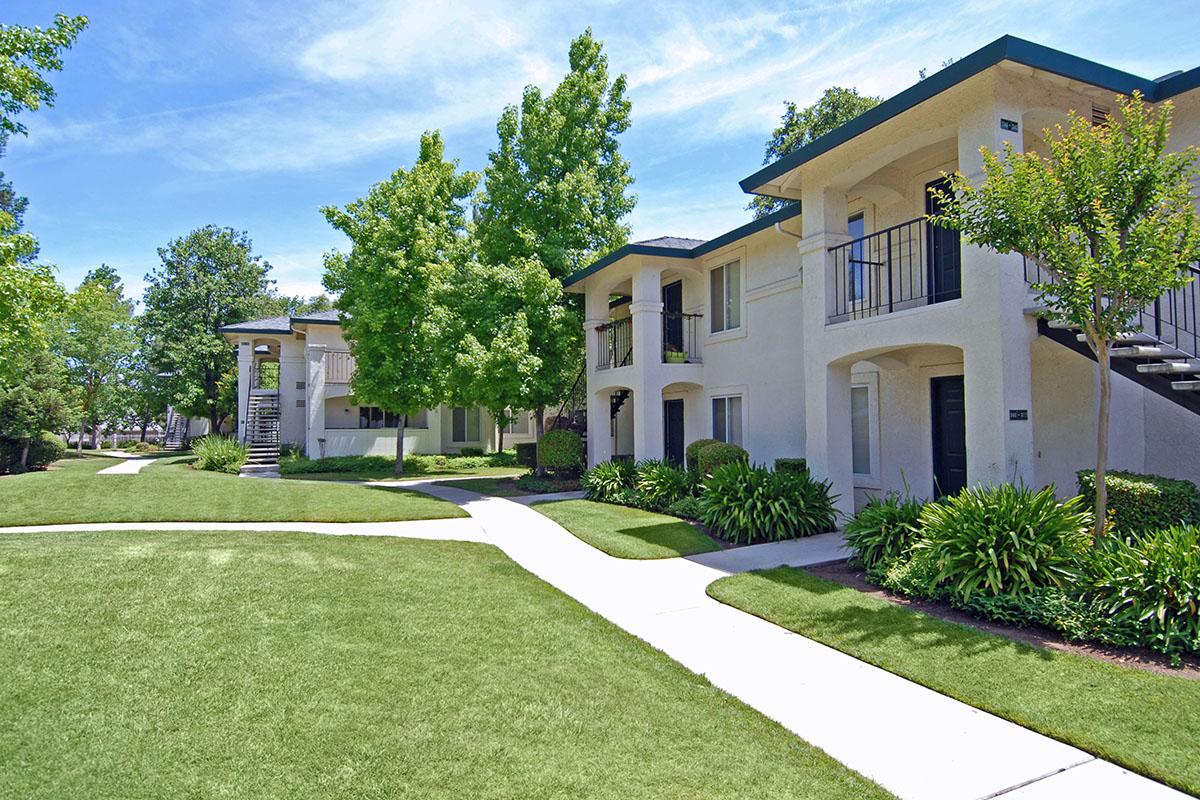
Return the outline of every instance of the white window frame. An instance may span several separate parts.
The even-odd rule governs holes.
[[[877,372],[852,374],[851,388],[863,388],[867,389],[869,453],[870,473],[853,473],[854,485],[858,487],[879,489],[881,485],[880,474],[880,446],[879,377]]]
[[[740,441],[733,443],[744,448],[746,439],[746,401],[744,393],[732,392],[715,394],[709,397],[708,407],[709,411],[709,429],[712,434],[712,438],[722,441],[729,442],[729,400],[734,399],[739,400],[738,427],[741,433]],[[715,404],[719,401],[723,401],[725,405],[726,431],[726,439],[721,439],[717,436]]]
[[[709,318],[708,331],[709,337],[721,337],[737,333],[743,330],[745,326],[746,271],[744,257],[740,254],[713,265],[707,272],[706,290]],[[726,309],[729,304],[728,267],[737,265],[738,273],[738,292],[737,303],[738,323],[735,327],[727,325],[726,312],[722,310],[722,316],[726,324],[719,331],[712,328],[716,318],[712,302],[712,288],[713,274],[718,270],[722,270],[722,300]]]
[[[453,444],[470,444],[482,441],[483,426],[479,407],[453,407],[451,413],[451,440]],[[463,435],[468,438],[460,439],[456,437],[454,414],[461,409],[464,415]],[[473,413],[477,421],[478,435],[475,439],[470,438],[470,417],[466,415]]]
[[[532,419],[529,412],[522,411],[518,411],[513,414],[513,419],[505,430],[506,435],[521,436],[527,436],[531,434]],[[521,430],[516,429],[518,424],[520,424]]]

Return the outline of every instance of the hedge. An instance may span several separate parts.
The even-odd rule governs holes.
[[[538,443],[538,459],[541,467],[557,472],[576,472],[584,469],[586,458],[583,441],[579,434],[573,431],[563,429],[550,431],[543,434]]]
[[[519,465],[528,467],[532,469],[537,467],[537,452],[538,446],[536,442],[524,442],[515,445],[516,456],[516,460]]]
[[[700,451],[714,444],[722,444],[719,440],[709,438],[707,439],[699,439],[687,445],[685,449],[685,457],[686,467],[690,470],[695,471],[699,469],[699,464],[698,460]]]
[[[1128,534],[1140,534],[1161,530],[1175,525],[1200,523],[1200,490],[1193,482],[1152,475],[1120,471],[1107,472],[1106,480],[1109,519],[1117,532]],[[1077,485],[1080,494],[1089,505],[1095,504],[1094,473],[1091,469],[1077,472]]]
[[[717,467],[732,463],[748,463],[748,452],[736,444],[717,442],[701,449],[697,455],[697,467],[700,474],[704,476],[710,476]]]
[[[783,458],[777,458],[774,462],[774,470],[778,472],[791,472],[803,474],[808,472],[806,459],[797,457],[787,457]]]

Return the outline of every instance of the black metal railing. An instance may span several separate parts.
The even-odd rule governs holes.
[[[922,216],[828,249],[834,260],[832,301],[828,323],[871,317],[959,297],[958,270],[959,256],[957,236],[938,236],[947,230],[936,228]],[[945,260],[947,276],[944,285],[930,270],[930,263]]]
[[[686,313],[663,311],[662,316],[663,363],[701,363],[699,334],[702,315]]]
[[[633,363],[632,349],[633,347],[632,318],[623,318],[597,326],[597,370],[627,366]]]
[[[1200,357],[1200,269],[1188,265],[1187,270],[1193,279],[1180,288],[1167,291],[1139,312],[1138,323],[1142,331],[1194,358]],[[1048,270],[1044,270],[1038,262],[1023,257],[1024,278],[1028,284],[1052,284],[1056,282],[1056,276]]]

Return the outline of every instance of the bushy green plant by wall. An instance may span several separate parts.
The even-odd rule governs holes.
[[[691,494],[693,484],[687,473],[683,470],[667,462],[660,460],[646,460],[636,465],[633,485],[639,497],[641,507],[661,511],[677,501]]]
[[[720,442],[716,442],[699,450],[697,454],[697,472],[704,477],[711,476],[718,467],[727,464],[735,463],[748,464],[748,452],[738,445]]]
[[[1078,496],[1059,505],[1052,486],[1036,492],[1022,486],[1005,485],[967,488],[957,494],[925,506],[919,520],[925,538],[912,545],[916,549],[928,549],[937,570],[936,582],[947,585],[956,597],[966,600],[976,593],[1019,596],[1041,586],[1062,586],[1078,577],[1077,564],[1079,556],[1091,543],[1087,532],[1092,518]]]
[[[586,457],[584,444],[579,434],[573,431],[560,429],[544,433],[538,443],[538,459],[542,467],[557,473],[572,473],[584,469]]]
[[[40,435],[29,440],[25,466],[21,466],[21,458],[25,443],[20,440],[0,438],[0,474],[9,473],[18,473],[34,470],[43,470],[52,463],[64,457],[67,449],[61,438],[50,431],[43,431]]]
[[[1087,587],[1085,595],[1096,602],[1115,624],[1138,629],[1142,645],[1169,654],[1200,651],[1200,526],[1174,526],[1160,531],[1123,540],[1115,536],[1108,537],[1087,559]]]
[[[774,464],[775,471],[804,473],[808,471],[806,459],[797,457],[784,457],[775,459]]]
[[[1175,525],[1200,523],[1200,488],[1190,481],[1173,479],[1160,476],[1120,471],[1107,472],[1106,482],[1108,494],[1108,517],[1113,529],[1120,534],[1141,534],[1155,531]],[[1094,503],[1095,489],[1093,470],[1083,470],[1077,473],[1078,490],[1088,503]]]
[[[197,458],[193,465],[196,469],[236,474],[247,461],[248,451],[245,445],[231,437],[211,435],[192,440],[192,449]]]
[[[883,497],[872,497],[860,511],[845,525],[844,532],[847,543],[854,552],[854,560],[870,574],[889,565],[905,554],[916,540],[920,538],[920,515],[924,504],[916,499],[903,497],[897,493],[890,493]]]
[[[703,496],[703,520],[716,535],[733,542],[773,541],[808,536],[832,529],[836,521],[835,498],[829,494],[831,483],[816,481],[806,474],[770,471],[764,468],[750,466],[741,460],[718,466],[705,482]]]
[[[533,470],[537,465],[537,450],[538,446],[536,442],[528,442],[515,444],[516,460],[519,465],[528,467]]]
[[[699,439],[687,445],[685,449],[685,458],[686,468],[691,471],[699,471],[699,452],[711,445],[721,443],[719,440],[708,438],[706,439]]]
[[[608,461],[597,464],[583,474],[581,481],[587,499],[610,503],[617,502],[618,495],[624,497],[621,493],[633,487],[634,473],[633,463],[626,461]]]
[[[678,517],[689,520],[701,520],[703,516],[703,502],[701,498],[693,495],[689,495],[676,501],[666,508],[666,513],[672,516]]]

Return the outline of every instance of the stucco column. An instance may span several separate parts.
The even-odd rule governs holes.
[[[611,422],[610,413],[611,393],[607,391],[599,392],[595,391],[589,386],[587,405],[588,434],[587,439],[588,457],[588,465],[592,466],[610,460],[612,456]]]
[[[305,441],[306,453],[309,458],[319,458],[321,454],[319,439],[323,439],[325,435],[325,364],[326,344],[310,344],[305,346],[306,374],[307,374],[305,399],[307,423]]]
[[[635,389],[627,402],[633,402],[634,426],[634,455],[636,460],[652,459],[660,459],[664,457],[663,405],[661,389],[649,389],[644,387],[640,389]]]
[[[836,504],[839,511],[848,517],[854,513],[854,484],[851,441],[851,378],[850,365],[831,364],[806,375],[806,458],[814,476],[832,481],[832,493],[839,495]]]
[[[1036,319],[1024,313],[1028,293],[1019,254],[1002,255],[991,250],[962,243],[962,298],[971,327],[963,332],[964,380],[966,425],[967,479],[970,484],[1024,481],[1034,485],[1036,465],[1032,392],[1032,343],[1037,338]],[[1004,130],[1008,122],[1021,119],[1019,106],[1006,98],[1005,84],[993,84],[991,102],[982,103],[961,120],[958,133],[958,169],[976,185],[983,179],[981,146],[997,152],[1009,141],[1019,152],[1022,144],[1021,133]]]
[[[239,341],[237,354],[238,372],[238,387],[236,415],[237,423],[236,438],[244,443],[246,439],[246,411],[248,404],[253,363],[253,346],[250,340]]]

